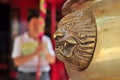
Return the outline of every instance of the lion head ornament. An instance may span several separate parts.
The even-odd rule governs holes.
[[[66,16],[59,22],[57,31],[56,32],[54,38],[55,36],[56,42],[56,49],[55,49],[58,59],[60,59],[62,61],[71,68],[72,68],[77,71],[81,71],[87,68],[90,63],[93,56],[94,51],[96,43],[96,24],[95,20],[91,11],[87,9],[85,9],[83,10],[77,11],[73,13],[69,14]]]
[[[120,4],[120,0],[71,0],[67,0],[64,6],[63,7],[63,12],[65,16],[63,18],[59,23],[57,27],[57,30],[54,37],[55,37],[56,41],[56,50],[55,48],[56,54],[58,59],[65,63],[66,68],[69,75],[72,80],[120,80],[120,63],[119,65],[120,59],[120,30]],[[85,5],[87,4],[89,4],[90,5]],[[85,1],[85,4],[83,2]],[[91,2],[94,1],[96,2]]]

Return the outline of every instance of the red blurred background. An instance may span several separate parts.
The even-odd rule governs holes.
[[[13,65],[12,59],[11,58],[11,54],[13,39],[11,37],[11,31],[12,33],[11,26],[11,22],[14,17],[18,17],[17,18],[19,22],[18,35],[26,31],[27,28],[26,23],[27,16],[31,11],[35,11],[35,10],[39,11],[39,8],[40,0],[0,0],[0,80],[15,80],[16,75],[17,73],[16,69]],[[62,18],[61,9],[62,6],[65,1],[66,0],[46,0],[47,2],[47,15],[46,19],[45,34],[51,37],[52,43],[53,41],[53,46],[55,45],[54,42],[54,38],[53,40],[52,36],[56,29],[56,25],[61,18]],[[68,80],[68,77],[63,63],[58,60],[57,60],[55,64],[51,65],[52,69],[50,73],[51,75],[51,80]],[[52,11],[53,7],[55,10],[53,15]],[[55,19],[55,21],[53,20],[52,22],[52,17],[56,18]],[[51,25],[53,24],[54,26]]]

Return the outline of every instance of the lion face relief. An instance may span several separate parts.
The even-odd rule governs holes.
[[[74,70],[81,71],[87,68],[91,61],[92,57],[93,56],[96,43],[96,32],[97,34],[96,23],[94,17],[91,11],[87,9],[82,9],[84,10],[77,11],[73,13],[69,14],[66,16],[59,22],[57,31],[56,31],[55,35],[56,43],[56,47],[55,51],[58,59],[65,63],[69,65],[69,67],[73,68]]]

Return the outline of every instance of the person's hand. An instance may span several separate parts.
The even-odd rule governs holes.
[[[37,45],[36,49],[34,53],[38,56],[39,56],[45,53],[45,55],[48,51],[47,50],[47,43],[45,42],[39,42],[38,47]]]
[[[47,46],[47,42],[44,42],[42,43],[43,47],[43,51],[42,49],[43,53],[47,54],[48,52]]]
[[[38,47],[37,45],[35,52],[34,50],[35,55],[40,56],[43,50],[44,49],[42,44],[38,44]]]
[[[42,46],[37,46],[34,52],[35,55],[40,56],[40,52],[42,48],[40,47]]]

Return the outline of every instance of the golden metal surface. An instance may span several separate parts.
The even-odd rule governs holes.
[[[90,8],[91,8],[94,14],[97,24],[97,42],[93,58],[88,68],[83,71],[78,71],[70,67],[68,66],[70,65],[66,65],[67,70],[69,74],[72,79],[73,80],[120,80],[120,0],[101,0],[94,4],[92,4]],[[73,10],[77,10],[81,8],[77,8]],[[71,65],[75,66],[74,64]],[[73,11],[72,9],[71,11]]]
[[[93,12],[96,18],[97,26],[97,42],[95,51],[93,59],[91,63],[88,68],[84,72],[80,72],[80,74],[79,74],[81,79],[78,80],[120,80],[120,0],[104,0],[92,6]]]

